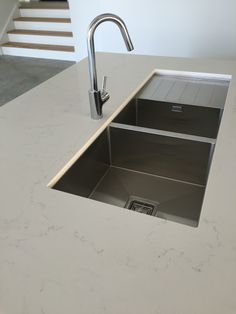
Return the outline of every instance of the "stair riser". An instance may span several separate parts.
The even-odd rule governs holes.
[[[36,17],[55,18],[69,18],[70,16],[70,14],[69,10],[65,10],[59,9],[58,10],[54,9],[20,9],[20,15],[23,17]]]
[[[28,35],[8,34],[9,40],[9,41],[14,42],[31,43],[42,44],[61,45],[70,46],[74,46],[73,38],[71,37],[51,36],[42,36]]]
[[[16,29],[35,30],[57,31],[71,31],[71,23],[63,23],[45,22],[32,22],[18,21],[14,21],[14,25]]]
[[[48,59],[65,60],[70,61],[74,61],[76,60],[75,53],[73,52],[64,52],[58,51],[42,50],[32,49],[22,48],[2,47],[3,54],[6,55],[18,56],[27,57],[31,57]]]

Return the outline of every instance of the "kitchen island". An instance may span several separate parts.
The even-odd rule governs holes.
[[[9,103],[0,109],[0,244],[0,314],[59,314],[63,313],[98,314],[102,313],[155,314],[236,314],[236,230],[235,226],[236,210],[236,62],[225,61],[143,56],[103,53],[98,53],[97,60],[99,79],[104,75],[108,75],[108,88],[111,98],[103,107],[104,118],[96,121],[90,118],[88,94],[89,84],[87,60],[82,61]],[[111,205],[51,189],[47,185],[59,173],[69,168],[134,96],[156,70],[168,70],[220,74],[231,76],[229,88],[208,181],[199,224],[196,228],[137,213]]]

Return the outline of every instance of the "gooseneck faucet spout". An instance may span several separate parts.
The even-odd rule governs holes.
[[[120,30],[126,45],[128,51],[132,51],[134,48],[131,40],[126,26],[124,22],[121,18],[113,14],[107,13],[98,16],[93,20],[89,26],[87,38],[88,57],[91,88],[89,91],[89,95],[91,114],[92,119],[98,119],[102,118],[102,106],[110,97],[106,90],[106,83],[107,77],[105,76],[103,77],[103,81],[101,90],[98,88],[97,75],[95,53],[94,38],[94,34],[97,28],[101,23],[109,21],[114,23],[118,26]]]

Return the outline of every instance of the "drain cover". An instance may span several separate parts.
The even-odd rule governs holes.
[[[143,213],[149,215],[155,216],[155,215],[157,211],[157,205],[158,207],[159,203],[155,202],[145,199],[133,196],[131,196],[128,200],[125,206],[125,208],[141,213]]]

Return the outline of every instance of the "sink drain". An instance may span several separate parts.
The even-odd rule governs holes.
[[[125,208],[141,213],[154,216],[156,215],[158,205],[160,204],[156,202],[155,202],[145,199],[133,196],[130,196],[127,202],[126,203]]]

